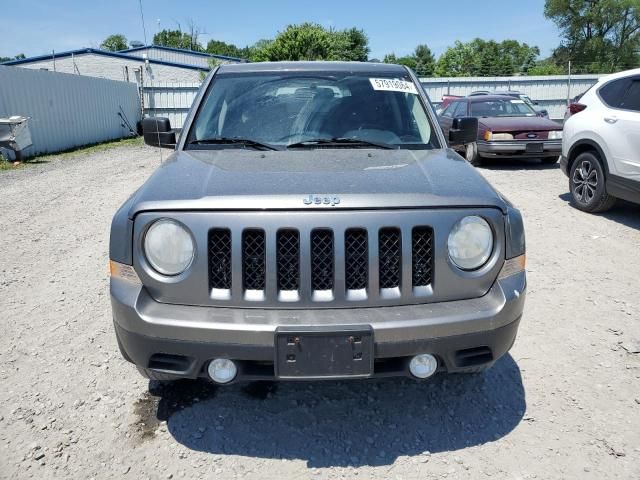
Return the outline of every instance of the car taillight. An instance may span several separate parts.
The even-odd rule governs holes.
[[[586,105],[579,103],[571,103],[569,106],[569,110],[572,115],[580,112],[586,109],[587,107]]]

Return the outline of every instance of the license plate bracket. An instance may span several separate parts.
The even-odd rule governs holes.
[[[276,377],[283,379],[308,379],[370,377],[373,373],[374,348],[373,333],[371,327],[350,327],[330,328],[300,328],[280,327],[276,330],[275,341],[275,359],[274,364]]]
[[[544,144],[542,143],[527,143],[526,146],[526,153],[542,153],[544,149]]]

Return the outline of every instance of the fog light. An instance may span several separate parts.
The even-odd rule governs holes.
[[[234,379],[237,373],[237,368],[234,362],[228,359],[218,358],[210,361],[208,368],[208,373],[211,379],[216,382],[222,384],[227,383]]]
[[[428,378],[436,372],[438,364],[436,359],[433,355],[429,354],[420,354],[413,357],[410,362],[409,367],[411,374],[416,377],[422,379]]]

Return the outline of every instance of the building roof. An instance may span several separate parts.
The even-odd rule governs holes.
[[[128,54],[126,53],[140,51],[148,49],[156,49],[193,55],[214,58],[231,61],[242,62],[247,62],[247,60],[242,58],[222,55],[207,53],[209,52],[200,52],[186,49],[182,49],[152,44],[153,45],[140,46],[118,51],[117,53]]]
[[[79,49],[38,56],[17,60],[11,60],[0,65],[11,66],[18,65],[47,60],[51,60],[54,58],[63,58],[77,55],[90,54],[94,54],[129,60],[142,61],[141,57],[134,56],[119,52],[114,52],[91,48]],[[175,62],[153,59],[146,59],[152,64],[164,65],[200,71],[209,71],[210,68]]]

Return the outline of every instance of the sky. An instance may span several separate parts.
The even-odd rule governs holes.
[[[147,42],[151,43],[153,35],[160,29],[176,29],[179,23],[185,29],[190,20],[203,31],[200,40],[204,44],[212,38],[243,47],[264,38],[272,38],[289,24],[308,21],[337,29],[356,27],[364,30],[369,37],[370,58],[380,58],[392,52],[399,56],[410,54],[417,44],[426,43],[437,56],[457,40],[468,41],[476,37],[498,40],[513,39],[540,47],[542,57],[547,57],[560,42],[557,27],[543,16],[544,0],[458,0],[454,3],[433,0],[373,1],[324,0],[310,2],[287,0],[239,0],[231,1],[205,0],[142,0]],[[88,47],[97,48],[109,34],[122,33],[129,40],[144,40],[139,0],[0,0],[2,40],[0,44],[0,56],[13,56],[19,53],[31,56]]]

